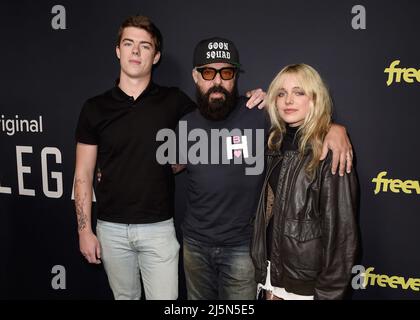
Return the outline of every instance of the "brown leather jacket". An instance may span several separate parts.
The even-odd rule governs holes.
[[[357,229],[355,219],[357,208],[358,184],[354,167],[352,172],[341,177],[337,174],[332,175],[331,170],[332,156],[330,152],[326,159],[320,163],[315,175],[311,179],[305,172],[305,167],[310,159],[309,153],[301,158],[298,151],[287,151],[283,154],[270,151],[267,156],[267,172],[256,215],[251,246],[251,254],[255,266],[256,278],[259,283],[265,283],[267,271],[266,229],[272,215],[273,227],[271,262],[271,282],[273,286],[283,287],[290,292],[303,295],[314,295],[314,299],[338,299],[342,298],[351,277],[351,269],[354,263],[357,244]],[[276,165],[281,165],[277,187],[272,208],[267,205],[269,186],[269,177]]]

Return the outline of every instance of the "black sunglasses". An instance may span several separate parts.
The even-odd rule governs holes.
[[[230,80],[234,78],[236,72],[236,68],[232,67],[225,67],[220,69],[216,69],[211,67],[199,67],[201,68],[196,68],[196,69],[201,75],[204,80],[213,80],[215,77],[217,73],[219,73],[222,80]]]

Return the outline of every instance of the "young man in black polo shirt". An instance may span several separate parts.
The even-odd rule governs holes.
[[[180,89],[160,87],[151,81],[151,69],[160,59],[162,38],[158,29],[147,17],[135,16],[127,19],[120,28],[116,52],[121,64],[119,85],[103,94],[87,100],[81,112],[77,128],[76,137],[75,203],[77,213],[80,248],[81,252],[90,263],[99,263],[102,259],[115,299],[139,299],[141,295],[140,272],[144,283],[146,299],[176,299],[178,295],[178,260],[179,244],[176,238],[173,221],[173,207],[174,187],[173,174],[170,166],[161,166],[156,162],[155,155],[158,144],[155,138],[157,131],[162,128],[175,128],[179,119],[195,108],[194,104]],[[92,231],[91,222],[92,184],[96,164],[102,176],[97,186],[97,238]]]
[[[90,264],[103,262],[115,299],[139,299],[141,295],[140,272],[143,281],[146,299],[176,299],[178,295],[178,260],[179,244],[176,238],[173,221],[174,205],[174,179],[170,165],[162,166],[156,160],[156,151],[159,145],[155,134],[162,128],[175,128],[180,118],[195,108],[195,104],[179,89],[160,87],[151,81],[152,68],[160,59],[162,38],[158,29],[146,16],[135,16],[127,19],[120,27],[116,51],[121,67],[119,84],[110,90],[87,101],[81,111],[76,133],[75,202],[78,224],[80,250]],[[93,178],[96,165],[100,173],[97,186],[97,237],[92,230],[91,211]],[[254,106],[262,99],[258,91],[252,99]]]

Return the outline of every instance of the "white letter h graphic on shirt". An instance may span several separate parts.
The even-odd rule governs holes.
[[[242,150],[243,156],[244,158],[248,158],[248,151],[247,136],[240,136],[242,137],[236,136],[232,136],[234,137],[226,137],[226,141],[227,157],[229,160],[233,159],[233,155],[234,153],[236,157],[239,157],[241,153],[240,151],[238,152],[234,152],[234,150]],[[232,142],[233,139],[233,144]]]

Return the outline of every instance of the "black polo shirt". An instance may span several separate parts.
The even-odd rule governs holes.
[[[118,86],[86,101],[81,111],[76,131],[76,141],[98,146],[97,165],[101,173],[101,179],[97,186],[96,194],[97,202],[97,217],[102,220],[119,223],[134,224],[159,222],[173,217],[174,209],[174,179],[170,165],[160,165],[156,160],[156,150],[162,142],[156,142],[156,133],[161,129],[166,128],[175,129],[179,119],[195,108],[194,102],[178,88],[172,88],[162,87],[151,83],[137,99],[126,95]]]

